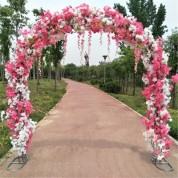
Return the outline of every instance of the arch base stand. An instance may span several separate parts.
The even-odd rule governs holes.
[[[25,155],[27,154],[22,154],[22,155],[17,157],[12,160],[6,169],[6,170],[11,171],[16,171],[20,169],[25,165],[28,160],[27,156]]]
[[[174,169],[171,164],[172,163],[170,163],[164,158],[161,160],[160,161],[158,160],[157,159],[153,154],[151,157],[151,160],[155,166],[159,169],[163,171],[169,172],[174,170]]]

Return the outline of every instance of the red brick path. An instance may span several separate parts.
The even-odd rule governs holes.
[[[148,151],[147,144],[144,140],[142,133],[145,130],[140,121],[140,116],[122,104],[118,102],[108,95],[86,84],[83,84],[68,80],[66,80],[68,83],[68,89],[61,102],[58,103],[54,109],[50,111],[49,116],[39,123],[31,144],[31,149],[28,153],[29,160],[22,170],[15,172],[9,172],[5,170],[5,168],[10,160],[6,160],[0,167],[0,178],[55,178],[138,178],[161,178],[165,177],[170,178],[178,178],[178,147],[175,145],[172,146],[171,156],[168,158],[176,169],[174,172],[166,173],[158,170],[150,161],[150,152]]]

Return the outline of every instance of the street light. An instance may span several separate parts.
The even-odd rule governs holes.
[[[89,66],[89,57],[87,53],[85,51],[84,59],[85,57],[85,66]]]
[[[106,61],[107,55],[103,55],[104,61],[104,86],[106,82]]]

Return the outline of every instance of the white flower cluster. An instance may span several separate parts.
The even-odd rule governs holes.
[[[11,139],[11,143],[13,147],[13,150],[17,152],[19,154],[17,155],[25,154],[26,152],[26,144],[30,138],[30,137],[34,131],[36,126],[36,122],[32,121],[32,120],[27,118],[25,113],[21,113],[19,122],[17,124],[16,122],[15,128],[13,128],[14,135],[12,135]],[[6,68],[5,73],[6,71],[5,75],[7,80],[10,87],[14,88],[14,90],[16,94],[14,97],[10,97],[8,100],[8,104],[10,108],[14,108],[17,109],[17,105],[20,100],[29,100],[30,91],[28,90],[28,86],[24,85],[24,82],[26,82],[28,78],[28,74],[24,76],[24,72],[24,68],[20,67],[21,68],[15,68],[17,74],[23,75],[20,79],[13,79],[11,75]],[[1,119],[3,120],[7,120],[12,119],[8,116],[10,115],[6,112],[1,112]],[[11,62],[15,63],[15,67],[16,66],[17,66],[16,62],[14,62],[12,59]],[[21,94],[18,93],[20,92]]]
[[[145,140],[151,142],[151,140],[154,140],[156,135],[155,134],[154,129],[151,129],[150,127],[150,129],[144,132],[143,134],[145,138]]]
[[[5,111],[1,111],[1,118],[0,118],[2,122],[5,120],[7,120],[9,118],[6,112]]]
[[[18,155],[25,154],[26,154],[26,149],[27,145],[26,144],[29,139],[30,139],[30,135],[32,135],[35,130],[36,126],[36,122],[32,121],[31,119],[27,119],[24,114],[24,117],[21,117],[21,121],[22,121],[24,122],[20,122],[16,124],[16,129],[15,127],[14,131],[19,132],[18,137],[17,135],[13,135],[13,137],[11,137],[11,143],[13,147],[13,150],[17,152]]]

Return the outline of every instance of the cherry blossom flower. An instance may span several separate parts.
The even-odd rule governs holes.
[[[78,45],[83,55],[84,42],[84,38],[85,31],[89,31],[89,54],[90,52],[90,43],[92,34],[97,32],[101,34],[104,32],[108,33],[108,45],[110,45],[110,34],[113,34],[112,38],[118,45],[121,40],[132,47],[136,56],[135,65],[135,71],[136,71],[138,63],[141,57],[146,72],[143,75],[142,79],[145,84],[145,90],[141,93],[145,96],[147,108],[146,115],[142,121],[146,128],[144,135],[146,140],[153,142],[154,147],[152,153],[159,161],[170,154],[170,147],[172,143],[168,136],[169,128],[167,121],[172,119],[167,109],[168,109],[170,100],[170,93],[171,87],[168,80],[166,78],[170,71],[170,69],[167,65],[168,58],[166,53],[162,49],[163,40],[160,38],[154,40],[151,30],[148,28],[143,29],[143,25],[133,17],[125,17],[117,11],[107,6],[103,8],[103,11],[96,8],[91,8],[85,3],[75,8],[69,6],[61,11],[63,12],[53,14],[49,11],[44,12],[31,30],[24,30],[21,32],[22,36],[17,39],[17,45],[14,58],[10,59],[6,64],[5,75],[8,81],[8,85],[6,93],[9,106],[6,112],[2,112],[2,117],[6,118],[6,123],[11,132],[11,141],[13,148],[19,155],[26,154],[26,150],[29,148],[29,144],[32,138],[33,132],[35,131],[36,123],[29,118],[29,116],[32,110],[32,106],[29,100],[30,92],[27,85],[30,71],[31,68],[36,59],[41,56],[43,48],[56,43],[61,40],[64,40],[64,49],[66,54],[67,36],[68,33],[78,33]],[[172,82],[178,82],[178,74],[172,77]]]

